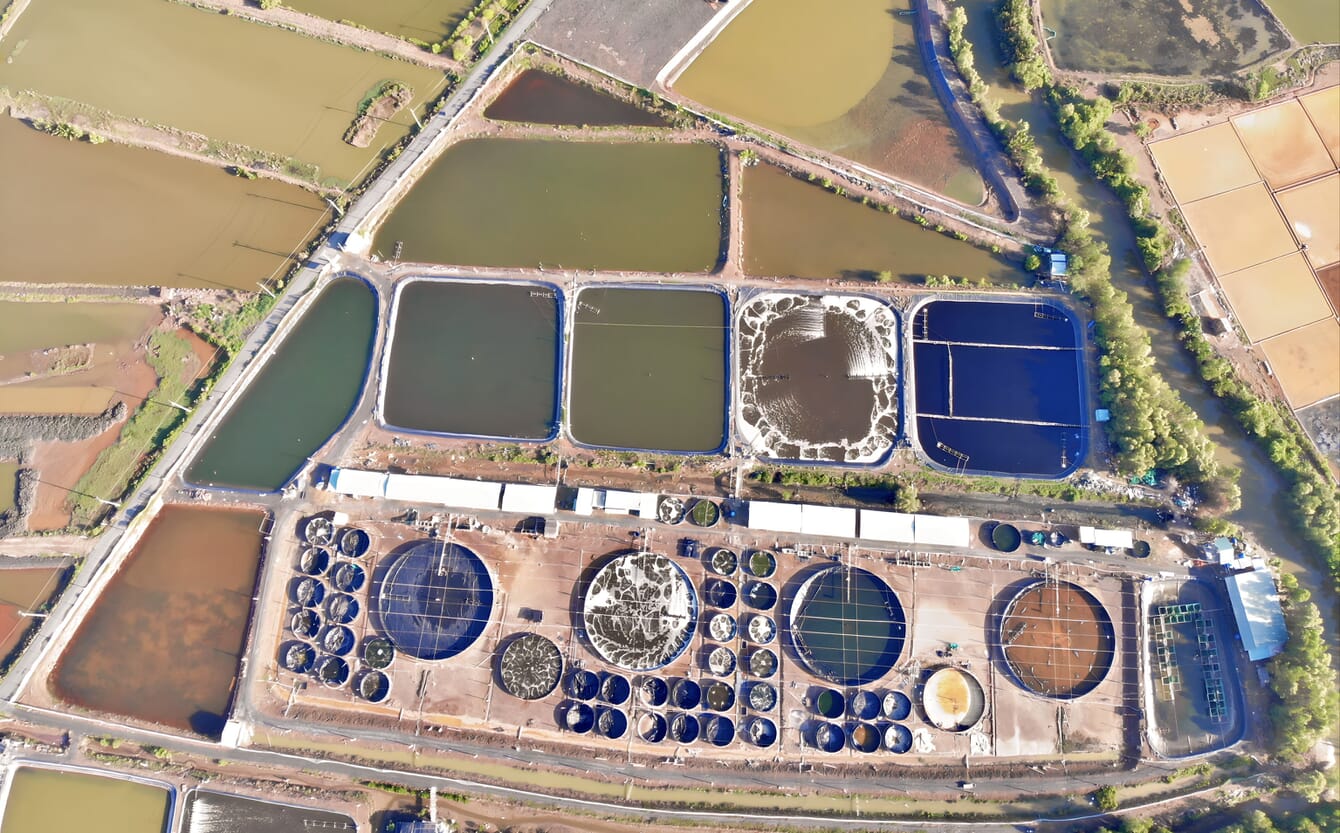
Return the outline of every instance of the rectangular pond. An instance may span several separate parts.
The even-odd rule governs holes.
[[[87,614],[59,660],[49,680],[54,696],[74,706],[212,737],[220,734],[236,679],[255,587],[263,540],[260,529],[265,513],[170,504],[163,508]]]
[[[190,792],[187,800],[182,828],[189,833],[294,833],[298,831],[356,831],[355,821],[346,815],[315,809],[202,790]]]
[[[951,470],[1004,476],[1061,477],[1079,467],[1087,451],[1088,431],[1083,347],[1074,313],[1052,301],[936,299],[915,308],[910,319],[917,441],[921,451],[934,463]]]
[[[499,121],[566,126],[667,126],[668,122],[657,114],[578,82],[539,69],[527,69],[518,74],[484,111],[485,118]]]
[[[476,0],[379,0],[372,2],[365,0],[285,0],[284,6],[302,12],[337,21],[348,21],[381,32],[407,39],[417,39],[431,43],[440,41],[447,37],[477,3]]]
[[[166,787],[108,774],[104,775],[88,771],[19,765],[11,769],[5,788],[4,814],[0,819],[0,833],[32,833],[36,831],[98,831],[102,833],[167,833],[171,820],[173,793]]]
[[[347,419],[359,396],[366,377],[376,330],[377,302],[374,292],[363,280],[342,277],[329,284],[302,317],[224,417],[185,474],[194,483],[273,492],[283,486]]]
[[[561,330],[561,293],[553,285],[523,282],[508,284],[416,279],[402,284],[397,291],[381,401],[382,420],[394,428],[465,435],[527,439],[549,439],[557,433]]]
[[[62,584],[63,576],[72,568],[61,566],[40,566],[39,559],[20,559],[11,564],[8,560],[0,561],[0,663],[4,662],[32,628],[39,624],[41,620],[27,615],[39,611],[55,594]],[[0,462],[0,489],[5,487],[4,464]],[[3,501],[0,501],[0,511],[4,510]],[[12,477],[8,485],[12,489]]]
[[[594,446],[691,453],[716,453],[725,443],[729,325],[727,302],[721,293],[707,290],[589,287],[579,290],[575,300],[567,398],[570,435],[576,442]]]
[[[256,283],[289,266],[289,254],[324,224],[328,207],[315,195],[301,188],[265,179],[247,180],[229,175],[222,169],[153,151],[108,143],[97,146],[50,136],[11,118],[0,119],[0,176],[6,184],[0,192],[0,275],[6,282],[135,285],[256,290]]]
[[[388,258],[402,242],[401,260],[466,265],[678,272],[706,272],[715,266],[721,254],[723,186],[721,153],[713,144],[626,144],[485,138],[467,140],[448,148],[391,212],[375,236],[374,249]]]
[[[371,148],[355,148],[342,140],[366,94],[385,79],[400,80],[415,91],[411,107],[419,108],[442,91],[445,79],[441,72],[183,4],[158,0],[60,0],[31,2],[0,46],[0,85],[83,102],[125,117],[144,119],[317,165],[320,177],[335,186],[352,182],[385,145],[401,139],[415,124],[410,112],[403,110],[381,127]]]

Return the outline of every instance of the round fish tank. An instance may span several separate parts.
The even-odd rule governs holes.
[[[729,710],[735,703],[735,693],[733,687],[723,682],[713,681],[706,686],[703,695],[703,703],[708,709],[719,712]]]
[[[311,672],[316,660],[316,651],[311,645],[304,642],[290,642],[284,647],[281,660],[284,668],[291,672],[299,674],[305,674]]]
[[[1116,646],[1115,630],[1105,607],[1088,591],[1072,583],[1041,579],[1018,588],[1006,604],[997,636],[1006,665],[1015,682],[1035,694],[1063,700],[1075,699],[1089,693],[1105,679],[1114,661]]]
[[[335,624],[346,625],[354,621],[360,613],[360,607],[358,602],[352,595],[340,593],[332,595],[327,598],[326,605],[328,620]]]
[[[706,556],[710,569],[715,573],[722,576],[733,576],[738,570],[738,558],[735,552],[726,548],[714,547],[707,552]]]
[[[371,542],[369,534],[362,529],[350,527],[344,529],[340,534],[338,540],[338,549],[341,555],[352,558],[360,558],[369,551]]]
[[[765,682],[754,682],[749,684],[747,699],[748,704],[751,709],[765,712],[772,711],[776,706],[778,699],[778,693],[774,686]]]
[[[617,739],[623,737],[628,728],[628,719],[625,713],[618,709],[605,707],[601,707],[597,710],[596,723],[596,729],[599,734],[609,739]]]
[[[856,687],[869,684],[883,677],[899,659],[907,633],[905,613],[895,593],[883,580],[866,570],[835,564],[812,572],[798,588],[789,610],[789,633],[801,662],[815,675],[840,685]]]
[[[348,681],[350,673],[348,663],[342,658],[335,656],[325,656],[317,663],[315,673],[318,680],[327,687],[336,688],[342,686]]]
[[[712,616],[708,623],[708,633],[713,640],[720,642],[727,642],[734,638],[737,632],[737,623],[734,617],[727,613],[717,613]]]
[[[658,743],[664,740],[668,732],[668,722],[665,717],[655,712],[644,712],[638,717],[637,734],[642,740],[652,743]]]
[[[384,670],[392,664],[395,656],[395,648],[385,637],[372,637],[365,642],[362,653],[364,663],[371,668],[377,670]]]
[[[912,705],[910,698],[901,691],[889,691],[883,698],[882,708],[883,716],[891,720],[898,721],[907,719],[911,715]]]
[[[647,676],[640,680],[637,687],[639,700],[646,706],[657,708],[664,706],[669,698],[669,686],[663,678]]]
[[[342,657],[347,655],[352,651],[356,641],[353,632],[349,627],[342,625],[328,625],[320,640],[321,648],[329,654]]]
[[[361,698],[371,703],[381,703],[388,698],[390,691],[390,679],[385,673],[375,670],[370,670],[363,673],[358,679],[355,686],[356,691]]]
[[[993,527],[990,534],[991,543],[994,548],[1002,552],[1013,552],[1019,549],[1022,543],[1023,537],[1019,529],[1011,524],[1003,523],[996,523]]]
[[[519,636],[509,641],[498,657],[498,675],[501,688],[509,694],[522,700],[536,700],[547,696],[557,688],[562,675],[564,663],[560,650],[553,642],[542,636],[532,633]]]
[[[771,585],[760,581],[748,581],[742,589],[742,597],[745,603],[756,610],[767,611],[772,610],[776,605],[778,598],[777,590]]]
[[[738,597],[738,593],[734,584],[723,579],[711,579],[703,585],[703,595],[707,604],[714,608],[727,609],[734,606]]]
[[[840,718],[844,713],[846,708],[846,700],[842,693],[833,689],[824,689],[815,696],[813,702],[813,708],[818,715],[830,719]]]
[[[633,671],[647,671],[661,668],[678,658],[688,647],[692,639],[698,614],[698,600],[692,584],[683,570],[666,556],[650,552],[639,552],[614,557],[598,569],[586,589],[582,607],[582,625],[590,645],[601,658],[613,665]]]
[[[337,563],[331,573],[331,582],[335,589],[341,592],[352,593],[361,589],[366,581],[366,573],[363,567],[353,562],[343,561]]]
[[[735,734],[734,722],[725,716],[717,715],[708,716],[704,715],[701,721],[701,736],[708,742],[717,747],[723,747],[728,745],[734,740]]]
[[[715,676],[722,677],[728,676],[733,673],[736,667],[736,654],[730,649],[722,645],[711,650],[707,659],[708,670]]]
[[[629,700],[631,693],[631,684],[627,678],[616,674],[604,674],[600,685],[599,696],[602,701],[615,705],[621,705]]]
[[[705,499],[698,499],[692,506],[688,516],[691,524],[700,527],[711,527],[716,525],[720,518],[720,508],[715,502]]]
[[[664,496],[659,499],[657,506],[657,518],[663,523],[674,525],[683,521],[686,513],[686,505],[683,499],[673,496]]]
[[[322,516],[315,516],[305,521],[303,537],[312,546],[328,547],[334,542],[335,534],[335,526],[329,518]]]
[[[848,728],[848,742],[853,750],[863,753],[871,753],[876,751],[881,747],[882,739],[880,731],[871,723],[855,723]]]
[[[775,722],[767,718],[756,716],[752,716],[745,725],[744,736],[754,745],[761,748],[767,748],[772,746],[777,742],[778,732]]]
[[[314,639],[318,634],[323,624],[322,618],[319,612],[312,608],[303,608],[294,614],[290,623],[290,627],[295,636],[304,639]]]
[[[879,714],[881,706],[880,698],[870,691],[862,690],[854,693],[850,696],[848,703],[850,715],[860,721],[870,721]]]
[[[776,572],[778,564],[776,555],[770,550],[757,549],[749,552],[747,556],[746,565],[751,575],[761,579],[767,579],[773,576]]]
[[[326,595],[325,585],[319,580],[312,577],[304,577],[296,581],[293,587],[293,600],[304,607],[316,607],[320,606]]]
[[[776,636],[777,628],[775,620],[770,616],[755,613],[751,615],[748,621],[747,628],[748,639],[753,642],[759,644],[770,644]]]
[[[922,705],[929,723],[942,731],[953,732],[962,732],[972,728],[980,721],[985,710],[985,696],[980,682],[967,671],[953,667],[943,667],[933,672],[927,679],[923,686]]]
[[[841,726],[828,722],[822,722],[814,729],[814,746],[821,751],[831,754],[839,751],[844,747],[846,739],[845,733]]]
[[[762,678],[771,678],[778,670],[778,655],[769,648],[759,648],[750,653],[748,665],[749,671],[751,675]]]
[[[424,540],[416,543],[395,558],[374,594],[383,633],[403,653],[421,660],[442,660],[456,656],[471,647],[483,633],[492,616],[495,603],[494,583],[481,559],[472,551],[456,543],[437,540]]]
[[[668,720],[669,725],[668,730],[669,735],[675,742],[683,744],[691,744],[699,737],[700,729],[698,720],[692,715],[684,713],[675,713]]]
[[[585,670],[575,670],[568,678],[565,689],[569,696],[578,700],[586,701],[595,698],[599,690],[600,680],[595,673]]]
[[[913,739],[911,731],[905,726],[901,724],[889,724],[884,731],[884,745],[888,751],[898,754],[905,753],[911,749]]]
[[[563,726],[569,731],[579,734],[589,733],[595,725],[595,711],[588,703],[578,702],[570,702],[562,708],[563,720]]]
[[[329,550],[323,547],[312,547],[302,551],[299,557],[299,569],[303,574],[316,577],[324,575],[330,566],[331,558]]]
[[[701,701],[702,690],[700,685],[696,682],[686,678],[675,680],[670,689],[670,702],[676,709],[689,710],[697,707]]]

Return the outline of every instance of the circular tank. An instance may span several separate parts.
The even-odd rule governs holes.
[[[863,722],[850,725],[847,731],[849,744],[854,750],[864,753],[870,753],[879,749],[882,739],[880,731],[872,724]]]
[[[657,517],[661,522],[672,525],[680,523],[685,518],[686,506],[684,500],[673,496],[664,496],[659,499],[657,507]]]
[[[977,679],[965,670],[953,667],[942,667],[931,674],[923,685],[922,706],[930,724],[944,731],[957,732],[967,731],[979,722],[985,710],[985,699],[983,690]]]
[[[326,656],[321,659],[316,666],[315,672],[318,679],[326,686],[336,688],[345,684],[349,678],[349,666],[345,660],[337,656]]]
[[[343,561],[337,563],[331,573],[331,582],[334,588],[342,592],[352,593],[361,589],[366,581],[366,573],[362,566],[352,562]]]
[[[365,642],[362,653],[363,660],[371,669],[382,670],[390,666],[395,657],[395,650],[390,641],[382,637],[372,637]]]
[[[823,717],[831,719],[838,718],[844,714],[847,702],[841,692],[833,689],[824,689],[814,698],[813,707],[816,713]]]
[[[628,729],[628,719],[624,712],[618,709],[601,707],[597,710],[596,725],[598,733],[609,739],[617,739],[622,737]]]
[[[691,507],[688,517],[693,525],[701,527],[712,527],[718,523],[720,516],[720,508],[715,502],[705,499],[698,499]]]
[[[670,716],[668,730],[669,736],[678,743],[687,744],[694,742],[700,734],[698,721],[694,716],[684,713],[677,713]]]
[[[723,682],[713,681],[705,687],[703,694],[703,702],[706,708],[715,711],[725,711],[733,706],[735,702],[735,693],[733,687]]]
[[[757,549],[749,552],[745,563],[750,574],[758,578],[767,579],[774,575],[777,569],[777,559],[775,554],[768,550]]]
[[[818,725],[815,730],[815,747],[826,753],[835,753],[843,748],[845,741],[845,734],[842,728],[834,723],[825,722]]]
[[[1009,671],[1015,682],[1033,693],[1064,700],[1081,697],[1096,688],[1110,671],[1115,653],[1115,631],[1105,607],[1091,593],[1072,583],[1041,579],[1017,589],[1006,604],[997,637]]]
[[[621,705],[629,700],[631,693],[631,686],[628,678],[615,674],[604,674],[601,682],[599,692],[600,699],[614,705]]]
[[[778,734],[776,724],[768,718],[752,716],[746,724],[744,735],[752,744],[761,748],[769,748],[776,742]]]
[[[749,707],[757,711],[771,711],[775,708],[778,697],[776,688],[767,682],[754,682],[749,685],[747,700]]]
[[[743,586],[742,597],[745,603],[757,610],[767,611],[775,607],[778,597],[776,589],[769,584],[759,581],[749,581]]]
[[[352,596],[343,593],[331,595],[327,600],[326,604],[327,616],[331,623],[344,625],[353,622],[360,612],[359,602]]]
[[[860,721],[868,721],[874,718],[879,714],[881,706],[880,699],[874,693],[861,689],[850,696],[848,704],[850,715]]]
[[[639,552],[617,556],[607,561],[596,571],[585,591],[581,619],[586,638],[596,653],[610,664],[633,671],[646,671],[661,668],[678,658],[688,647],[693,637],[698,616],[698,599],[688,575],[667,556],[651,552]]]
[[[706,555],[708,563],[712,571],[721,576],[730,576],[735,574],[738,568],[738,557],[734,551],[725,548],[715,547],[708,551]]]
[[[707,668],[714,676],[725,677],[733,673],[736,667],[736,655],[730,648],[720,646],[713,649],[709,654],[707,660]]]
[[[414,543],[394,558],[375,588],[369,604],[375,604],[381,632],[404,654],[426,661],[444,660],[458,655],[474,644],[484,633],[497,602],[493,581],[483,561],[472,551],[456,543],[439,540],[421,540]]]
[[[1022,536],[1018,528],[1010,524],[1004,523],[996,523],[992,529],[990,536],[993,547],[1002,552],[1014,552],[1019,548],[1022,542]]]
[[[833,565],[818,569],[808,575],[797,590],[789,606],[787,630],[801,662],[815,675],[840,685],[852,687],[867,685],[884,676],[895,664],[902,650],[907,631],[904,611],[894,592],[884,581],[867,570],[841,565]]]
[[[769,678],[776,673],[778,666],[778,658],[775,652],[767,648],[758,648],[751,653],[749,659],[749,672],[754,676],[762,678]]]
[[[319,633],[323,623],[319,612],[312,608],[303,608],[293,615],[290,626],[293,634],[303,639],[313,639]]]
[[[386,700],[390,692],[390,678],[384,673],[377,670],[370,670],[363,673],[358,679],[355,687],[358,694],[362,699],[372,703],[379,703]]]
[[[668,723],[662,715],[654,712],[643,712],[637,721],[637,734],[642,740],[652,743],[659,743],[665,738],[668,730]]]
[[[728,745],[734,740],[735,728],[733,721],[724,716],[716,715],[703,715],[701,721],[702,737],[707,741],[717,747],[723,747]]]
[[[730,608],[734,606],[738,597],[738,593],[734,584],[723,579],[711,579],[703,585],[703,595],[707,604],[716,608]]]
[[[911,713],[912,704],[910,698],[901,691],[890,691],[883,697],[882,712],[885,718],[896,721],[905,720]]]
[[[664,706],[669,697],[669,686],[662,677],[642,677],[637,686],[639,699],[646,706],[657,708]]]
[[[907,727],[901,724],[889,724],[884,730],[884,747],[891,752],[900,754],[905,753],[912,747],[912,733]]]
[[[537,634],[528,633],[511,640],[498,656],[498,673],[500,685],[507,693],[524,700],[535,700],[548,696],[557,686],[562,676],[563,660],[560,650],[551,640]]]
[[[355,644],[355,637],[351,629],[343,625],[328,625],[320,641],[322,649],[328,653],[337,656],[345,656],[351,652]]]
[[[316,660],[316,650],[310,645],[303,642],[292,642],[285,647],[282,657],[283,666],[288,670],[295,673],[302,674],[310,672]]]
[[[771,617],[764,614],[752,614],[748,620],[747,633],[750,640],[759,644],[769,644],[776,636],[777,629],[775,620]]]
[[[330,565],[331,559],[330,551],[323,547],[312,547],[302,551],[299,557],[299,570],[307,576],[320,576],[326,573]]]
[[[322,516],[314,516],[306,521],[304,528],[304,537],[307,542],[315,546],[328,546],[334,541],[335,528],[330,519]]]
[[[358,528],[350,527],[344,529],[340,534],[338,540],[338,550],[342,555],[353,558],[360,558],[367,553],[370,547],[370,537],[367,532]]]
[[[305,607],[318,607],[325,598],[325,585],[316,578],[306,577],[297,581],[294,586],[294,601]]]
[[[686,678],[675,680],[670,689],[670,702],[676,708],[686,710],[696,708],[701,701],[702,691],[701,686],[696,682]]]
[[[717,613],[712,616],[708,625],[708,633],[713,640],[720,642],[726,642],[734,638],[737,632],[737,624],[735,618],[727,613]]]
[[[581,734],[589,732],[595,726],[595,711],[590,705],[580,702],[568,702],[563,711],[564,727],[570,731]]]
[[[585,670],[574,670],[569,676],[565,685],[565,690],[570,697],[580,700],[592,700],[599,692],[600,680],[595,673]]]

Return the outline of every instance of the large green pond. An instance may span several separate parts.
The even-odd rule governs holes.
[[[587,445],[679,452],[714,452],[724,440],[728,336],[727,303],[718,292],[695,290],[588,287],[576,296],[570,365],[569,418],[572,438]]]
[[[269,180],[243,180],[211,166],[160,153],[108,143],[96,146],[49,136],[10,118],[0,118],[0,247],[0,280],[33,283],[81,283],[255,290],[256,284],[292,263],[287,255],[324,224],[328,209],[318,197],[300,188]]]
[[[709,107],[966,203],[979,204],[985,196],[984,184],[954,132],[927,77],[916,43],[908,0],[847,0],[819,8],[806,0],[753,0],[674,82],[674,90]]]
[[[710,144],[634,144],[492,139],[474,139],[449,147],[394,209],[375,236],[375,250],[389,257],[398,241],[403,242],[401,260],[442,264],[679,272],[708,271],[716,264],[721,250],[723,189],[719,149]]]
[[[441,91],[445,78],[440,72],[166,0],[34,0],[0,46],[0,85],[81,101],[127,117],[141,118],[313,163],[332,184],[353,181],[385,143],[397,141],[415,124],[410,112],[402,111],[379,131],[371,148],[355,148],[342,140],[364,96],[383,79],[399,79],[415,89],[414,108]]]
[[[1340,6],[1331,0],[1270,0],[1267,4],[1294,37],[1302,43],[1340,43]]]
[[[773,166],[761,165],[744,169],[742,195],[744,269],[749,275],[788,276],[834,279],[873,279],[879,272],[887,271],[904,280],[919,282],[927,275],[948,275],[1003,284],[1018,283],[1026,276],[1002,257],[928,229],[829,192]]]
[[[284,5],[295,10],[334,20],[348,20],[369,28],[404,38],[413,38],[429,42],[439,41],[446,37],[476,4],[475,0],[371,0],[285,0]]]
[[[0,833],[32,833],[36,831],[98,831],[102,833],[163,833],[169,826],[170,795],[166,789],[121,778],[74,771],[21,766],[14,771],[0,827]]]
[[[383,417],[388,424],[409,429],[459,434],[530,439],[548,438],[555,432],[558,396],[559,302],[554,286],[525,283],[501,284],[449,281],[415,281],[403,286],[397,299],[384,394]]]
[[[371,353],[377,315],[375,294],[364,282],[354,279],[339,279],[326,288],[229,411],[188,470],[187,478],[194,483],[269,491],[278,489],[323,445],[349,414],[361,389]]]

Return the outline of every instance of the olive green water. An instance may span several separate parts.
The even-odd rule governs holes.
[[[349,20],[371,29],[403,38],[414,38],[432,43],[444,39],[476,4],[475,0],[285,0],[285,7],[333,20]]]
[[[1128,294],[1138,324],[1149,333],[1160,373],[1207,424],[1208,433],[1216,444],[1220,461],[1241,468],[1242,507],[1228,519],[1242,526],[1253,538],[1282,559],[1290,571],[1304,576],[1309,587],[1326,586],[1325,571],[1289,529],[1284,498],[1285,483],[1255,441],[1248,437],[1203,383],[1191,357],[1183,349],[1146,276],[1124,210],[1109,190],[1093,179],[1061,141],[1045,106],[1009,83],[996,42],[992,18],[993,0],[964,0],[969,19],[967,37],[975,46],[976,64],[1006,118],[1029,120],[1045,161],[1068,195],[1092,215],[1092,229],[1111,247],[1113,283]]]
[[[675,91],[714,109],[974,206],[984,200],[984,184],[953,130],[928,79],[915,40],[913,16],[901,14],[909,9],[908,0],[850,0],[817,8],[806,0],[753,0],[709,45],[673,83]]]
[[[0,301],[0,356],[74,344],[131,342],[139,338],[158,314],[155,306],[144,304],[37,302],[18,302]]]
[[[18,469],[17,463],[12,462],[0,461],[0,514],[14,506],[17,473]]]
[[[318,197],[300,188],[269,180],[243,180],[211,166],[147,150],[107,143],[96,146],[46,135],[10,118],[0,120],[0,250],[0,281],[249,289],[292,263],[288,255],[324,224],[328,208]]]
[[[188,470],[186,478],[195,483],[269,491],[280,488],[331,435],[346,418],[355,403],[367,371],[376,324],[376,300],[373,291],[359,279],[340,279],[327,286],[224,418]]]
[[[571,435],[576,441],[590,445],[678,452],[712,452],[723,444],[726,393],[727,309],[724,298],[716,292],[702,291],[615,288],[587,288],[578,293],[574,317],[568,407]]]
[[[880,272],[889,271],[902,280],[920,282],[928,275],[948,275],[999,284],[1019,283],[1027,277],[1002,257],[891,214],[887,214],[824,190],[821,186],[801,180],[774,166],[760,165],[744,169],[742,181],[743,251],[745,271],[750,275],[872,280]]]
[[[631,144],[492,139],[473,139],[449,147],[393,210],[375,236],[374,249],[386,257],[392,255],[397,241],[403,241],[402,260],[443,264],[680,272],[708,271],[716,264],[721,248],[721,212],[723,189],[719,149],[709,144]]]
[[[416,109],[441,91],[445,78],[440,72],[227,16],[164,0],[35,0],[0,44],[0,85],[76,100],[126,117],[141,118],[312,163],[335,185],[353,181],[384,145],[399,140],[415,123],[405,109],[381,128],[371,148],[354,148],[342,139],[366,93],[384,79],[398,79],[414,89]]]
[[[163,788],[111,776],[103,776],[82,772],[22,766],[14,771],[0,829],[0,833],[33,833],[38,830],[53,833],[97,830],[101,833],[163,833],[169,825],[169,792]]]
[[[81,624],[52,673],[51,689],[59,699],[77,706],[214,737],[221,732],[242,651],[261,550],[263,513],[169,504],[163,508]]]
[[[1330,0],[1270,0],[1267,4],[1294,37],[1302,43],[1340,43],[1340,6]]]

